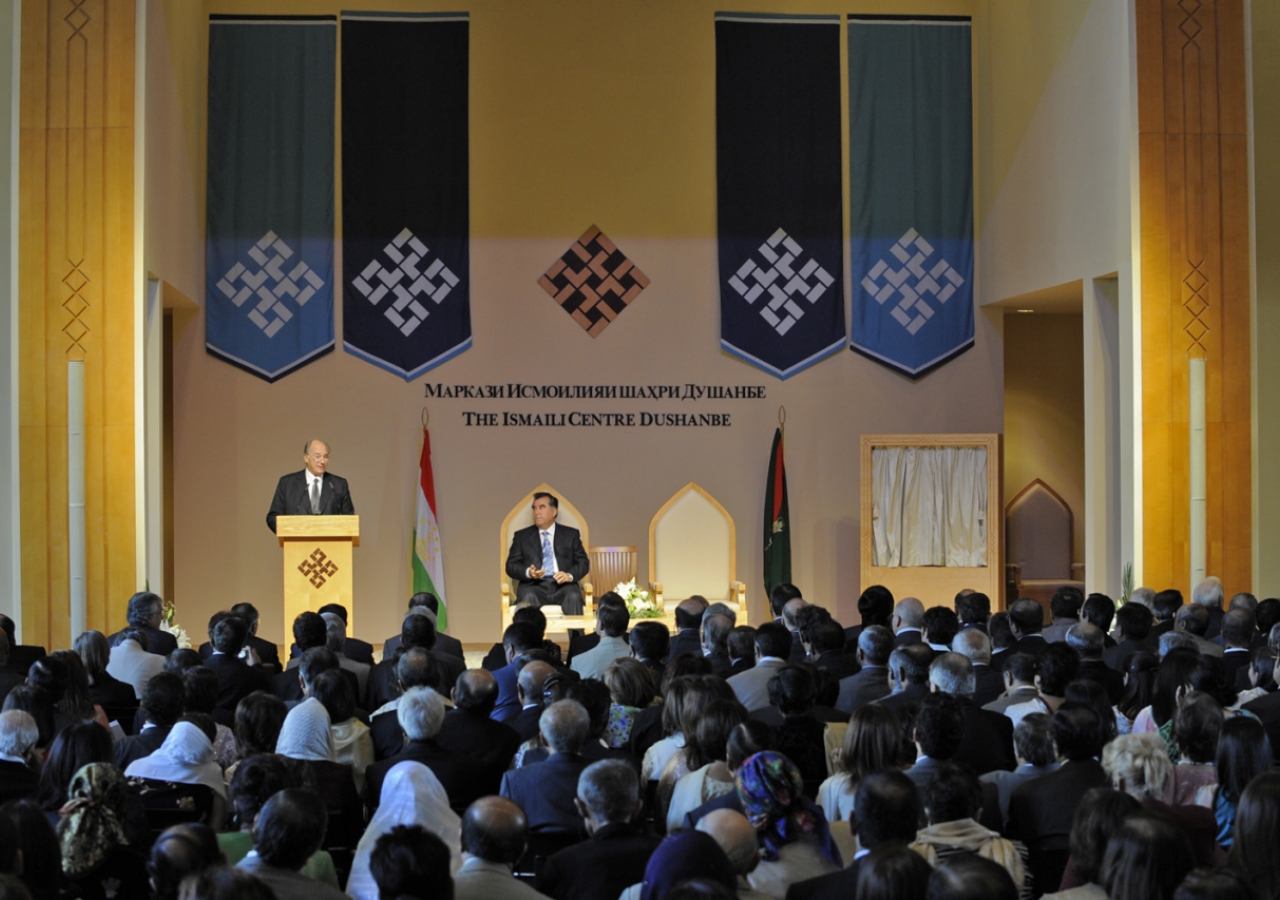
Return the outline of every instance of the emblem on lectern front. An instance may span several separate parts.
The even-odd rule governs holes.
[[[338,567],[321,549],[317,548],[298,567],[298,571],[312,583],[314,587],[319,588],[323,587],[327,580],[337,573]]]

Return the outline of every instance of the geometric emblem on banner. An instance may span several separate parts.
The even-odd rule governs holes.
[[[237,307],[241,307],[252,297],[259,301],[251,306],[247,317],[271,339],[295,315],[283,299],[287,296],[301,309],[325,283],[306,263],[299,260],[293,267],[286,270],[286,262],[293,254],[293,250],[272,231],[268,231],[259,241],[248,249],[247,254],[259,268],[253,271],[239,261],[218,280],[217,287]]]
[[[651,282],[597,227],[592,226],[540,277],[538,284],[594,338],[606,328]]]
[[[407,338],[430,313],[422,301],[428,298],[438,305],[459,282],[459,278],[438,258],[427,263],[428,248],[406,227],[381,252],[392,261],[386,266],[375,257],[353,280],[354,285],[375,307],[390,294],[396,299],[384,310],[384,315]]]
[[[328,559],[325,553],[318,548],[298,566],[298,570],[317,588],[321,588],[329,578],[338,572],[338,568],[334,562]]]
[[[912,227],[889,250],[902,266],[896,269],[882,257],[861,281],[862,287],[882,305],[897,293],[900,297],[890,314],[913,336],[930,320],[936,311],[926,301],[926,295],[932,295],[938,303],[944,304],[966,280],[944,259],[939,258],[933,265],[926,268],[928,259],[934,252],[934,248]]]
[[[757,251],[764,263],[749,257],[727,282],[752,306],[766,292],[770,297],[760,308],[759,313],[781,336],[785,335],[804,314],[804,307],[795,301],[802,299],[814,304],[834,282],[834,278],[815,259],[804,260],[805,250],[780,227]]]

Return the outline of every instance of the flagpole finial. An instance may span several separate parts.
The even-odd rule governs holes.
[[[780,405],[778,412],[778,419],[779,427],[785,429],[786,413],[784,405]]]
[[[421,420],[423,428],[426,429],[429,423],[429,410],[424,406],[421,413]]]

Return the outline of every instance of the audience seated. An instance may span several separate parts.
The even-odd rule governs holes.
[[[159,656],[164,657],[179,647],[173,634],[160,629],[163,620],[163,599],[154,593],[143,591],[133,595],[128,602],[126,613],[127,627],[108,637],[109,642],[113,648],[126,639],[130,630],[140,632],[146,637],[146,644],[141,648]]]
[[[1003,712],[1016,726],[1023,716],[1035,712],[1040,712],[1053,715],[1065,700],[1066,687],[1079,675],[1080,658],[1076,651],[1064,644],[1046,644],[1037,655],[1037,672],[1035,683],[1038,693],[1036,697],[1024,703],[1010,705]]]
[[[343,678],[340,671],[333,670],[320,673],[311,685],[311,696],[323,705],[329,715],[335,762],[350,766],[358,794],[363,792],[366,769],[375,762],[374,744],[369,727],[356,718],[355,697],[347,680]]]
[[[506,722],[516,717],[522,709],[517,694],[517,684],[518,668],[516,661],[521,654],[538,649],[543,643],[542,631],[527,621],[514,621],[503,633],[502,649],[506,664],[494,671],[494,676],[498,683],[499,693],[491,718],[501,722]]]
[[[1218,827],[1216,839],[1219,846],[1229,850],[1234,842],[1235,823],[1239,801],[1246,787],[1256,778],[1270,772],[1273,766],[1273,752],[1265,731],[1257,720],[1247,715],[1238,715],[1227,719],[1222,726],[1216,751],[1217,783],[1209,796],[1197,796],[1197,802],[1213,810]]]
[[[1045,893],[1056,900],[1106,900],[1105,890],[1101,886],[1103,861],[1109,840],[1126,818],[1138,812],[1141,806],[1128,794],[1105,788],[1092,788],[1085,794],[1076,810],[1069,840],[1070,858],[1061,883],[1061,893]]]
[[[147,652],[148,638],[140,629],[128,628],[121,632],[118,642],[112,644],[106,671],[114,678],[129,685],[137,698],[142,699],[148,683],[153,676],[164,670],[165,656]]]
[[[642,781],[654,780],[659,777],[667,761],[684,743],[684,736],[681,730],[683,715],[683,699],[688,677],[711,673],[710,664],[703,658],[684,654],[671,659],[663,670],[658,689],[661,702],[651,704],[636,713],[627,744],[628,750],[642,760]]]
[[[1012,631],[1010,615],[1009,611],[1001,611],[992,614],[989,618],[987,624],[987,632],[992,642],[992,667],[999,671],[1003,671],[1006,662],[1010,656],[1017,652],[1017,640]]]
[[[522,663],[517,674],[517,699],[520,708],[518,714],[504,721],[517,733],[522,742],[530,740],[538,734],[538,725],[543,706],[543,696],[544,686],[556,671],[549,663],[536,660]]]
[[[704,597],[698,596],[693,596],[677,604],[674,614],[674,622],[677,633],[671,636],[668,658],[684,653],[700,655],[702,651],[700,631],[704,614],[709,604]]]
[[[610,692],[612,702],[609,725],[605,734],[606,743],[613,748],[629,747],[636,720],[642,711],[651,705],[657,693],[656,682],[650,670],[631,657],[614,661],[604,672],[604,681]]]
[[[609,592],[601,597],[596,605],[596,631],[600,636],[599,641],[595,647],[574,657],[571,662],[571,668],[583,678],[599,678],[613,661],[631,656],[630,644],[626,636],[630,617],[624,601],[617,593]]]
[[[0,804],[13,800],[23,799],[35,795],[42,771],[31,765],[31,755],[39,736],[36,720],[27,713],[17,710],[0,713]]]
[[[756,629],[750,626],[743,625],[732,628],[726,640],[727,653],[730,659],[730,667],[726,677],[731,677],[749,669],[755,665],[755,635]]]
[[[161,746],[185,710],[185,690],[181,677],[170,672],[160,672],[150,679],[142,696],[141,709],[146,716],[147,722],[138,733],[115,743],[114,759],[116,766],[123,770],[134,761],[149,755]],[[126,640],[122,646],[133,642]]]
[[[211,717],[193,713],[175,724],[160,747],[150,755],[131,762],[123,773],[130,781],[130,790],[139,796],[147,810],[199,810],[202,814],[200,819],[216,829],[222,827],[226,814],[226,789],[222,771],[214,760],[213,739],[216,733]]]
[[[1009,804],[1013,791],[1021,784],[1054,771],[1057,767],[1057,753],[1051,733],[1049,717],[1043,714],[1034,713],[1024,717],[1015,730],[1013,738],[1017,767],[1011,771],[997,769],[982,775],[981,781],[997,785],[1001,821],[1007,823],[1009,814]]]
[[[74,775],[83,767],[91,763],[112,763],[112,741],[110,732],[93,723],[78,723],[58,732],[39,772],[37,789],[34,793],[35,803],[56,822],[58,812],[66,805],[68,788]],[[25,715],[20,713],[8,713],[7,715]]]
[[[974,672],[975,686],[972,699],[974,704],[983,707],[999,698],[1004,693],[1005,687],[1001,673],[991,666],[991,644],[990,639],[985,632],[976,628],[964,628],[955,635],[950,646],[951,651],[959,654],[970,660]]]
[[[1106,665],[1118,672],[1123,673],[1127,671],[1129,663],[1135,653],[1152,650],[1150,637],[1154,621],[1151,611],[1148,607],[1132,601],[1132,595],[1130,602],[1123,605],[1115,613],[1116,626],[1114,634],[1117,643],[1114,647],[1104,650],[1103,658]]]
[[[110,718],[111,710],[136,706],[139,699],[131,686],[113,677],[107,670],[110,658],[110,646],[104,635],[98,631],[87,631],[76,638],[73,648],[80,658],[84,666],[93,703],[104,708]],[[0,681],[0,695],[4,692],[2,679]]]
[[[710,607],[703,615],[700,632],[702,653],[716,675],[727,678],[731,674],[732,663],[728,647],[728,640],[734,626],[735,619],[725,614],[713,611]]]
[[[454,877],[454,895],[457,900],[538,900],[545,896],[513,876],[513,868],[524,854],[527,845],[528,823],[522,809],[510,800],[500,797],[488,797],[476,801],[467,810],[462,820],[461,831],[463,865]]]
[[[1257,898],[1275,897],[1280,894],[1280,862],[1277,858],[1276,849],[1280,844],[1280,772],[1268,772],[1253,779],[1241,794],[1236,813],[1234,839],[1228,859],[1228,866],[1243,877]]]
[[[0,629],[0,701],[2,701],[13,688],[23,684],[25,679],[24,673],[12,670],[7,667],[7,662],[9,654],[9,646],[8,639],[4,631]],[[129,687],[129,696],[133,699],[133,692]]]
[[[260,753],[275,753],[278,737],[288,710],[284,702],[274,695],[259,691],[244,698],[237,707],[233,727],[236,749],[236,759],[241,760]],[[236,765],[231,765],[224,774],[227,780],[232,778]]]
[[[855,889],[858,900],[898,900],[902,898],[921,898],[925,897],[932,870],[918,853],[896,842],[881,844],[864,857],[861,864]]]
[[[620,894],[619,900],[664,900],[673,889],[685,882],[704,879],[723,888],[731,896],[735,896],[736,878],[727,856],[715,839],[700,831],[681,831],[665,838],[650,857],[641,882],[630,886]]]
[[[1112,835],[1103,861],[1102,882],[1108,900],[1143,900],[1154,897],[1171,897],[1176,888],[1193,866],[1195,860],[1185,833],[1174,823],[1163,817],[1139,811],[1126,819]]]
[[[895,648],[890,655],[888,665],[891,693],[875,701],[897,712],[909,703],[917,703],[931,692],[929,681],[929,669],[935,655],[934,651],[927,643],[919,642]]]
[[[446,713],[435,741],[444,753],[470,755],[475,768],[465,790],[461,791],[457,801],[463,809],[480,797],[498,793],[502,777],[519,745],[519,736],[508,725],[490,719],[489,715],[497,699],[498,687],[493,674],[484,669],[469,669],[460,676],[453,690],[454,708]]]
[[[396,715],[400,698],[404,692],[414,688],[438,688],[440,678],[439,669],[434,656],[424,649],[415,647],[402,651],[395,663],[397,695],[374,710],[370,723],[370,727],[376,760],[384,760],[399,753],[404,747],[405,740]]]
[[[1084,601],[1084,596],[1079,589],[1072,587],[1060,587],[1050,599],[1050,608],[1051,624],[1043,629],[1042,634],[1044,640],[1050,643],[1065,642],[1070,629],[1080,623],[1080,614]]]
[[[437,628],[437,639],[433,652],[446,654],[459,659],[465,659],[465,652],[459,640],[438,630],[439,599],[431,592],[418,592],[409,598],[407,615],[426,615]],[[397,654],[401,644],[401,632],[384,641],[382,659],[389,659]]]
[[[680,826],[687,815],[707,802],[734,790],[734,777],[726,762],[729,737],[736,728],[747,720],[746,712],[738,702],[724,699],[712,701],[690,718],[692,735],[684,751],[683,767],[689,771],[674,782],[665,811],[666,828],[668,832]]]
[[[230,726],[234,724],[234,712],[216,707],[218,688],[217,678],[211,670],[201,664],[191,668],[182,673],[184,696],[184,707],[186,714],[197,713],[207,715],[214,720],[216,732],[214,743],[215,761],[224,770],[235,762],[235,743],[233,730]]]
[[[650,619],[637,622],[631,629],[629,640],[633,657],[650,670],[656,679],[660,679],[670,656],[670,637],[669,630],[665,624]]]
[[[224,865],[211,867],[185,880],[180,889],[179,900],[277,900],[276,895],[264,882],[246,870]]]
[[[887,665],[894,646],[894,635],[889,629],[881,625],[869,625],[862,628],[857,638],[856,658],[860,668],[857,674],[841,679],[840,691],[836,706],[841,711],[851,715],[862,706],[886,696],[890,693]]]
[[[564,700],[553,704],[543,711],[540,724],[541,736],[551,753],[547,760],[507,772],[502,779],[500,795],[513,801],[524,811],[531,834],[583,834],[583,823],[573,802],[579,777],[588,764],[580,754],[589,732],[590,722],[586,709],[574,701]]]
[[[326,709],[315,697],[309,697],[288,712],[280,731],[275,752],[289,760],[298,772],[301,785],[316,792],[327,809],[329,830],[321,844],[326,847],[353,847],[359,838],[362,817],[360,797],[356,790],[351,766],[336,762],[330,718]]]
[[[32,664],[46,654],[45,648],[41,646],[18,644],[16,637],[16,623],[8,616],[0,613],[0,633],[4,634],[8,655],[4,661],[4,667],[11,671],[24,676]]]
[[[203,664],[216,674],[219,687],[217,702],[219,708],[233,711],[240,700],[254,691],[268,689],[268,678],[264,671],[240,658],[247,644],[250,633],[248,623],[240,617],[232,615],[222,620],[214,627],[212,635],[212,651]]]
[[[127,815],[128,795],[125,779],[112,763],[90,763],[74,774],[67,791],[67,801],[57,825],[57,837],[61,850],[63,874],[73,895],[88,900],[96,900],[119,896],[142,896],[147,890],[146,848],[128,840],[121,825]],[[23,831],[34,830],[48,822],[31,804],[32,814],[23,821]]]
[[[1107,666],[1103,659],[1105,633],[1091,623],[1083,622],[1069,629],[1066,636],[1066,643],[1079,654],[1079,663],[1078,678],[1096,682],[1104,688],[1111,704],[1118,702],[1123,692],[1124,684],[1123,675]]]
[[[25,712],[33,718],[37,727],[37,740],[34,750],[35,759],[43,758],[57,732],[55,725],[53,706],[38,694],[31,686],[24,684],[12,689],[5,698],[1,712],[14,711]]]
[[[454,900],[454,883],[448,872],[449,850],[438,836],[419,826],[397,826],[380,837],[371,854],[370,868],[380,898],[409,896],[417,900]]]
[[[9,801],[0,808],[0,869],[20,878],[20,883],[30,896],[39,900],[59,900],[62,896],[66,883],[62,868],[62,851],[55,829],[30,800]]]
[[[945,652],[934,660],[929,671],[930,685],[935,692],[946,693],[954,697],[964,721],[964,737],[953,757],[954,762],[966,765],[976,773],[981,774],[997,769],[1012,770],[1016,766],[1013,744],[1013,725],[1008,717],[978,707],[972,700],[976,684],[972,663],[959,653]]]
[[[1028,653],[1038,659],[1050,645],[1042,633],[1044,625],[1044,610],[1038,601],[1022,597],[1009,606],[1008,624],[1014,639],[1017,652]]]
[[[942,863],[930,874],[925,896],[929,900],[1015,900],[1019,894],[1015,881],[1004,867],[988,859],[970,854],[954,856]]]
[[[420,762],[404,761],[393,766],[384,781],[380,801],[356,849],[345,891],[356,900],[378,900],[376,868],[373,864],[378,845],[390,834],[407,827],[422,828],[444,844],[447,850],[439,876],[456,872],[462,864],[460,837],[461,820],[451,807],[449,798],[431,770]]]
[[[480,768],[468,753],[447,751],[436,740],[445,720],[445,702],[436,691],[419,687],[408,690],[400,697],[396,712],[397,720],[407,740],[404,749],[398,754],[368,767],[365,774],[364,804],[371,810],[377,809],[382,793],[383,781],[393,766],[405,761],[419,762],[431,770],[447,794],[455,808],[464,808],[461,801],[473,787],[468,782]]]
[[[268,800],[259,813],[253,828],[254,850],[238,863],[238,867],[256,876],[270,888],[277,900],[342,900],[346,895],[327,884],[302,874],[300,870],[320,847],[329,824],[327,806],[317,793],[299,788],[290,788],[278,792]]]
[[[592,900],[597,897],[615,898],[626,887],[642,879],[646,865],[658,842],[637,823],[641,812],[640,783],[634,768],[620,760],[607,760],[590,764],[579,777],[574,803],[583,821],[588,840],[560,850],[547,858],[537,875],[537,890],[556,900]]]
[[[154,900],[177,900],[183,879],[193,875],[197,876],[206,869],[225,862],[214,831],[206,825],[194,824],[179,824],[166,829],[156,840],[151,847],[146,866]]]

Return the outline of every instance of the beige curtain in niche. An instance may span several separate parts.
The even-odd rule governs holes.
[[[892,446],[872,448],[873,528],[873,565],[889,567],[927,566],[986,567],[987,469],[987,447],[938,447]]]

